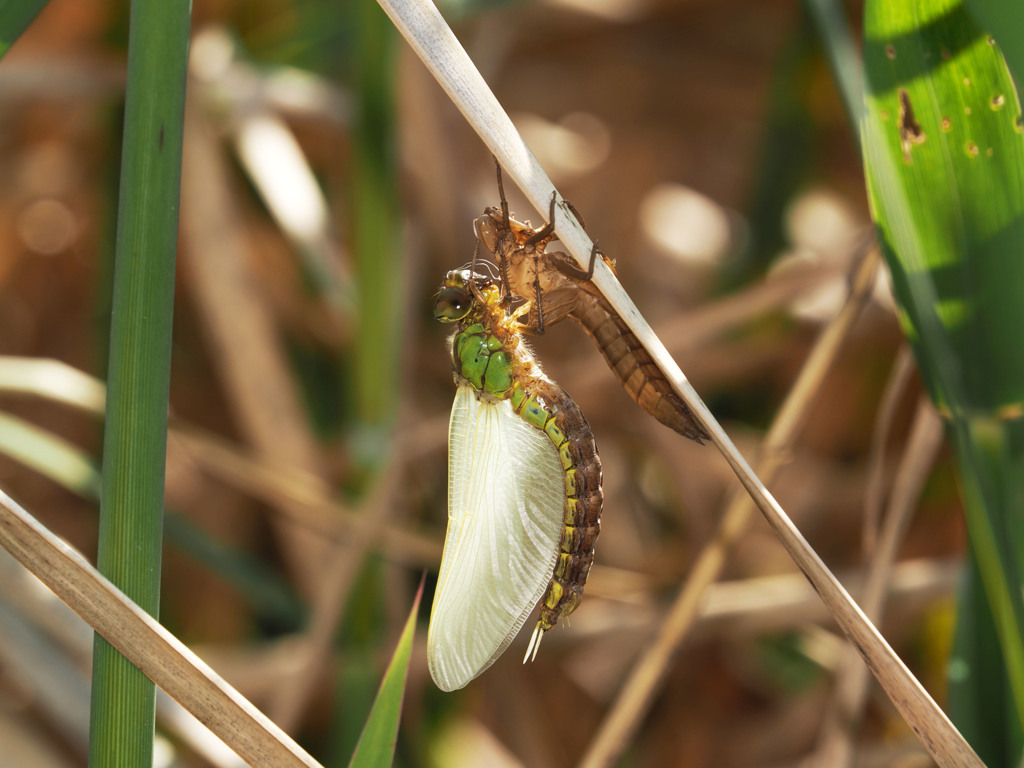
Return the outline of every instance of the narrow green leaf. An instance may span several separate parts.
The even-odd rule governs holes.
[[[787,244],[784,213],[796,193],[807,181],[812,166],[815,143],[815,124],[808,108],[813,72],[818,63],[815,41],[810,26],[801,19],[777,58],[772,76],[768,106],[757,166],[754,170],[754,183],[747,213],[752,235],[750,250],[743,255],[743,263],[733,265],[734,274],[729,277],[737,282],[748,279],[749,273],[766,269],[768,265]]]
[[[124,133],[118,213],[103,461],[103,481],[97,561],[100,571],[149,614],[158,616],[172,319],[185,87],[191,5],[189,0],[133,0],[131,5]],[[154,684],[101,637],[94,644],[89,764],[91,768],[152,765],[155,700]]]
[[[402,300],[401,260],[403,251],[400,240],[401,220],[396,184],[394,71],[397,35],[386,15],[376,3],[361,2],[348,5],[355,31],[351,63],[358,119],[353,127],[353,165],[352,226],[353,248],[357,262],[358,308],[358,332],[355,337],[355,395],[359,428],[351,444],[363,467],[375,468],[390,445],[388,434],[394,422],[398,376],[400,319],[406,302]]]
[[[24,31],[32,22],[46,4],[48,0],[5,0],[0,3],[0,60]]]
[[[949,696],[951,717],[988,767],[1016,766],[1015,756],[1021,754],[1021,732],[1012,716],[1013,708],[1012,696],[1004,670],[997,630],[982,583],[977,561],[971,547],[964,569],[963,579],[957,598],[957,625],[953,651],[949,665]]]
[[[988,616],[999,639],[1000,658],[986,660],[986,666],[997,664],[1003,684],[998,692],[989,686],[992,675],[976,677],[973,697],[986,697],[988,709],[999,705],[1002,711],[1001,721],[1015,723],[1005,742],[1019,745],[1024,742],[1024,611],[1021,600],[1022,566],[1024,559],[1024,511],[1021,507],[1024,496],[1024,426],[1019,420],[1004,421],[974,418],[952,420],[951,431],[959,465],[966,517],[972,552],[988,602]],[[958,617],[958,636],[963,636],[959,624],[976,620],[982,609],[967,605],[963,614]],[[990,767],[1019,765],[1019,755],[1003,763],[989,763]],[[1009,697],[999,694],[1004,689],[1010,693]],[[965,685],[956,690],[963,694]]]
[[[863,68],[857,45],[848,23],[844,4],[839,0],[802,0],[802,4],[813,21],[817,29],[835,81],[847,111],[847,116],[856,130],[864,97],[863,82]]]
[[[415,625],[423,590],[422,579],[408,618],[350,763],[350,768],[386,768],[392,764],[413,641],[415,634]]]

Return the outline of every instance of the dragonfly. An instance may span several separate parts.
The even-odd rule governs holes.
[[[528,301],[510,312],[496,280],[466,268],[448,272],[434,305],[435,319],[454,326],[450,350],[457,389],[449,426],[448,525],[428,631],[428,667],[435,683],[444,691],[460,689],[486,669],[504,652],[539,603],[539,616],[523,661],[534,659],[544,634],[580,605],[598,536],[603,499],[601,462],[590,425],[572,398],[543,372],[523,337],[521,318],[531,311]]]
[[[696,419],[623,319],[598,290],[591,280],[599,251],[595,242],[587,271],[579,268],[574,260],[560,251],[548,251],[547,247],[555,238],[555,197],[551,201],[548,223],[539,229],[533,229],[528,222],[519,222],[511,215],[503,187],[501,169],[496,161],[500,207],[488,207],[474,223],[478,244],[471,267],[476,261],[481,247],[492,257],[498,268],[503,302],[507,307],[526,306],[527,310],[518,317],[525,333],[539,335],[568,316],[577,321],[594,341],[611,369],[632,399],[658,421],[684,436],[700,443],[710,436]],[[605,259],[613,270],[615,264]]]

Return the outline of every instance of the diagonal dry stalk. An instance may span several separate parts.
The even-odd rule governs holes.
[[[918,682],[810,546],[720,426],[605,264],[599,262],[592,280],[639,340],[710,435],[797,565],[808,578],[839,625],[850,638],[903,717],[940,766],[982,766],[981,761],[938,706]],[[560,239],[582,268],[588,264],[592,243],[557,192],[431,0],[379,0],[380,5],[505,170],[539,211],[544,211],[553,195],[559,209]]]
[[[580,765],[589,768],[612,765],[628,743],[649,708],[672,659],[691,629],[709,586],[718,579],[731,548],[746,530],[754,510],[748,496],[737,490],[731,497],[714,535],[698,556],[689,575],[652,644],[634,666],[595,739]],[[764,479],[771,480],[784,464],[795,439],[806,420],[811,406],[847,335],[869,298],[880,261],[880,253],[875,245],[856,261],[847,299],[839,312],[822,331],[765,437],[757,470]]]
[[[884,612],[888,591],[900,545],[944,439],[942,420],[927,397],[921,396],[910,436],[899,465],[884,521],[877,542],[868,553],[870,557],[862,603],[865,613],[875,621],[880,620]],[[868,676],[854,653],[846,653],[837,669],[835,688],[828,706],[813,765],[822,768],[844,768],[854,763],[853,735],[862,718],[868,691]]]
[[[286,734],[161,625],[118,590],[79,554],[44,527],[6,494],[0,491],[0,545],[6,549],[113,646],[155,683],[181,703],[250,765],[300,766],[316,768],[320,765]]]

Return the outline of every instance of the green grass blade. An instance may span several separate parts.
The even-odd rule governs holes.
[[[185,81],[190,14],[189,0],[133,0],[131,8],[124,137],[116,245],[98,558],[99,569],[147,612],[158,614],[171,335]],[[105,641],[97,637],[94,650],[90,751],[90,766],[147,766],[152,764],[155,691],[153,684]]]
[[[925,2],[877,0],[866,5],[864,51],[867,96],[862,135],[869,199],[892,277],[903,329],[913,345],[925,381],[936,404],[947,419],[959,459],[968,528],[1000,640],[1004,676],[1008,679],[1018,729],[1024,727],[1024,606],[1021,599],[1021,566],[1024,556],[1024,436],[1020,422],[1024,397],[1024,356],[1019,354],[1019,330],[1024,322],[1024,263],[1020,251],[1024,238],[1024,136],[1021,131],[1020,104],[1006,65],[991,37],[975,25],[962,4],[948,0]]]
[[[987,766],[1016,766],[1015,755],[1021,754],[1021,733],[1013,716],[1014,709],[1010,690],[1003,666],[998,634],[982,583],[977,561],[972,548],[968,553],[963,581],[958,596],[958,614],[954,647],[949,670],[949,689],[950,715]]]
[[[958,622],[970,622],[987,613],[998,637],[1001,653],[999,675],[1003,682],[999,691],[993,691],[984,677],[977,678],[978,689],[972,695],[987,698],[989,708],[999,703],[1003,712],[1001,721],[1012,721],[1015,725],[1006,742],[1024,742],[1024,642],[1024,624],[1020,585],[1024,582],[1021,571],[1024,549],[1021,501],[1024,497],[1024,475],[1021,471],[1024,428],[1018,421],[1006,422],[974,418],[952,422],[953,443],[957,453],[968,529],[974,561],[977,565],[987,605],[962,604]],[[988,765],[1018,766],[1020,753],[1017,758]],[[967,600],[979,600],[980,589],[966,595]],[[954,654],[970,652],[955,646]],[[1002,697],[1004,686],[1011,695]],[[958,632],[958,641],[966,636]]]
[[[397,36],[386,16],[375,3],[355,3],[350,7],[354,25],[353,78],[359,103],[353,141],[353,244],[357,259],[359,330],[356,336],[355,372],[357,409],[364,439],[354,446],[368,467],[378,462],[386,443],[384,435],[394,421],[397,395],[400,320],[405,303],[402,298],[400,223],[395,164],[393,71]]]
[[[350,768],[386,768],[392,765],[408,670],[415,633],[416,620],[423,591],[422,580],[408,618],[350,763]]]
[[[796,194],[807,182],[813,162],[815,127],[808,106],[811,74],[818,61],[813,31],[802,17],[775,62],[771,83],[758,164],[754,174],[754,183],[747,213],[752,235],[750,249],[743,257],[743,263],[734,266],[729,279],[738,283],[746,280],[752,272],[760,273],[787,246],[788,236],[785,230],[785,212]]]
[[[0,60],[4,56],[14,43],[32,22],[46,4],[48,0],[6,0],[0,4]]]
[[[842,98],[849,119],[856,130],[864,98],[863,79],[863,68],[857,45],[846,18],[844,4],[839,0],[803,0],[802,4],[813,21],[820,37],[826,57]]]

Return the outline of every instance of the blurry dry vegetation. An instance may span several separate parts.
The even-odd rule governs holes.
[[[436,572],[445,525],[447,414],[453,392],[445,335],[429,314],[443,272],[469,261],[474,244],[470,220],[497,199],[490,156],[404,44],[395,39],[403,254],[394,283],[394,310],[403,326],[397,416],[385,464],[366,469],[364,434],[353,422],[351,345],[355,324],[349,292],[333,302],[313,292],[297,254],[316,251],[345,279],[350,265],[351,147],[339,8],[344,2],[196,2],[193,59],[204,51],[217,60],[190,82],[173,361],[162,621],[327,764],[345,761],[422,570]],[[761,0],[552,2],[462,9],[455,30],[563,195],[582,213],[625,285],[709,405],[751,458],[823,324],[838,309],[854,253],[869,230],[860,159],[830,75],[797,3]],[[582,331],[566,324],[534,342],[548,373],[576,398],[597,435],[607,484],[603,529],[586,599],[569,626],[551,633],[534,665],[520,665],[520,643],[463,693],[440,695],[428,678],[422,639],[414,656],[397,759],[399,765],[501,765],[504,758],[532,766],[572,766],[586,748],[627,671],[644,647],[737,483],[713,448],[685,442],[645,416],[621,390]],[[57,359],[103,378],[124,54],[124,9],[101,0],[54,0],[0,66],[0,355]],[[629,751],[626,764],[642,766],[793,766],[816,745],[842,642],[760,517],[727,561],[728,589],[712,589],[706,615],[679,655]],[[880,404],[901,341],[886,288],[881,286],[860,316],[815,399],[786,466],[770,488],[829,565],[854,585],[863,562],[864,508]],[[36,595],[14,569],[0,597],[0,742],[32,766],[82,764],[88,639],[78,626],[45,621]],[[900,554],[906,568],[881,629],[940,700],[954,568],[964,540],[949,457],[939,452]],[[249,120],[266,113],[294,133],[326,196],[330,234],[305,245],[283,234],[235,150]],[[0,486],[90,557],[95,556],[96,505],[0,454]],[[919,746],[877,694],[857,735],[862,765],[926,764]],[[0,408],[99,456],[99,419],[45,399],[0,393]],[[884,494],[888,493],[913,418],[920,387],[914,379],[898,395],[887,429]],[[288,104],[265,87],[286,63],[320,70],[308,101]],[[206,765],[177,735],[179,765]],[[50,681],[36,671],[69,663],[72,671]],[[509,190],[518,218],[541,219]]]

